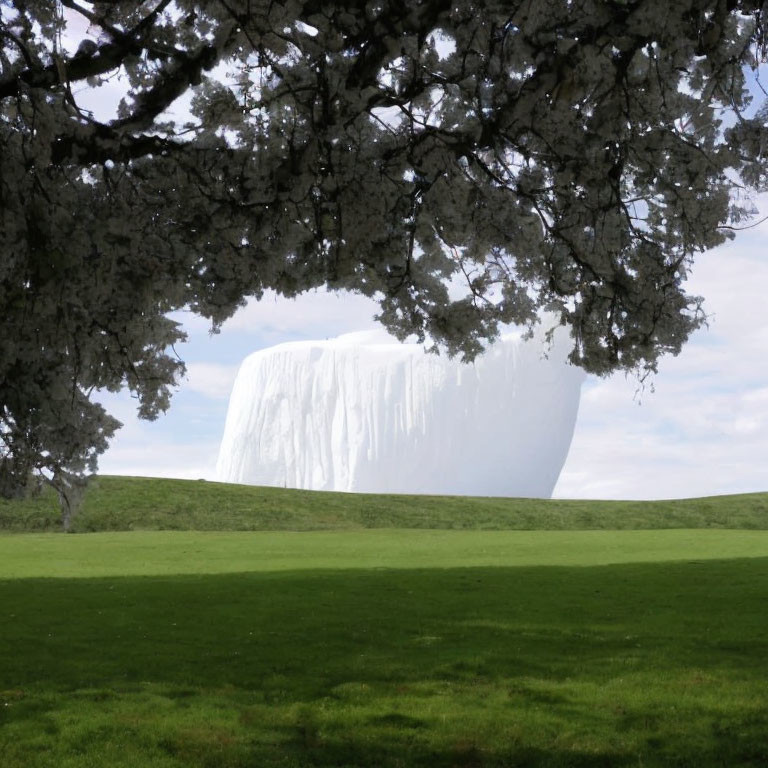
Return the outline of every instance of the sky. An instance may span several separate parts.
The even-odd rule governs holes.
[[[619,374],[603,379],[589,376],[585,382],[571,448],[553,495],[560,498],[626,499],[675,498],[768,490],[768,221],[737,233],[736,239],[697,258],[688,280],[688,291],[705,297],[710,326],[696,332],[678,357],[662,358],[657,376],[640,391],[636,379]],[[291,301],[268,295],[260,302],[251,302],[228,321],[218,335],[210,336],[207,321],[184,312],[175,315],[188,333],[188,342],[176,348],[189,371],[175,395],[169,412],[152,423],[136,419],[136,401],[127,393],[102,395],[100,400],[124,425],[100,460],[100,473],[216,479],[215,468],[231,387],[241,361],[252,352],[285,341],[328,338],[343,333],[374,328],[377,305],[365,297],[318,292]],[[78,102],[98,112],[111,113],[121,94],[117,86],[79,95]],[[756,199],[759,217],[768,215],[768,194]],[[69,32],[75,42],[87,32],[74,19]]]
[[[604,379],[591,376],[585,381],[571,448],[553,495],[560,498],[627,499],[674,498],[768,490],[768,222],[738,233],[736,239],[697,258],[688,283],[689,291],[705,297],[710,326],[695,333],[678,357],[663,358],[652,383],[640,391],[636,380],[619,373]],[[292,301],[270,295],[245,307],[225,324],[220,334],[211,336],[206,321],[186,313],[176,313],[189,334],[189,342],[177,348],[189,371],[176,394],[169,412],[152,423],[135,418],[135,401],[125,393],[104,397],[101,402],[125,424],[99,462],[101,473],[215,479],[215,466],[232,383],[242,360],[251,352],[285,341],[328,338],[343,333],[375,327],[376,302],[351,294],[311,293]],[[756,201],[764,216],[768,211],[768,195]]]

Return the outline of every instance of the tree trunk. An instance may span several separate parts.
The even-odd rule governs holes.
[[[59,492],[59,499],[63,531],[65,533],[71,532],[70,530],[72,515],[72,509],[66,494]]]
[[[58,496],[61,515],[63,533],[70,533],[72,522],[81,505],[86,485],[85,478],[62,472],[55,472],[52,478],[47,481],[56,491]]]

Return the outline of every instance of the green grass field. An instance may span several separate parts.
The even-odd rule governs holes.
[[[79,532],[142,530],[346,530],[379,528],[459,529],[492,530],[565,530],[594,529],[621,530],[683,528],[768,529],[768,493],[654,502],[612,501],[572,501],[524,499],[374,495],[368,494],[323,493],[194,481],[105,476],[92,480],[72,529]],[[58,503],[49,489],[40,496],[21,502],[0,501],[0,531],[59,531],[60,525]]]
[[[79,523],[83,531],[103,519],[102,532],[70,536],[40,532],[0,534],[0,767],[7,768],[343,766],[705,766],[766,766],[768,756],[768,495],[649,504],[398,498],[311,494],[191,482],[100,478]],[[0,507],[4,528],[45,530],[45,498]],[[117,530],[133,528],[214,528],[217,502],[223,508],[221,529],[272,528],[281,530]]]

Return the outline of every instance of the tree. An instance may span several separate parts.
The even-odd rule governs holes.
[[[344,0],[95,2],[14,2],[0,8],[0,307],[0,494],[22,491],[31,470],[75,479],[91,468],[119,424],[89,399],[94,389],[132,389],[147,419],[168,407],[170,391],[183,367],[172,350],[184,333],[166,315],[185,306],[210,319],[214,330],[248,298],[270,288],[289,297],[319,286],[360,292],[380,300],[382,323],[399,338],[413,333],[470,360],[506,321],[532,327],[544,309],[572,328],[572,362],[600,375],[620,368],[645,375],[665,352],[675,354],[705,318],[701,298],[684,292],[685,276],[695,254],[721,243],[752,210],[747,192],[766,188],[767,108],[752,113],[744,76],[766,60],[766,17],[761,0],[417,0]],[[125,95],[112,118],[91,115],[78,101],[80,92],[120,76],[125,80]],[[191,97],[190,120],[173,120],[166,110],[180,97]],[[67,32],[81,21],[93,37],[67,44]]]

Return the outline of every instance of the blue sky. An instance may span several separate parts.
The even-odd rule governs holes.
[[[581,404],[571,449],[554,495],[563,498],[667,498],[768,490],[768,266],[768,226],[767,222],[738,234],[736,239],[698,258],[689,281],[689,291],[705,296],[711,326],[696,333],[678,357],[663,360],[651,386],[639,392],[637,382],[620,374],[604,379],[589,377],[583,386]],[[372,327],[376,305],[361,296],[313,293],[292,301],[269,296],[259,303],[252,302],[226,323],[221,333],[210,337],[205,320],[181,313],[190,341],[177,350],[190,369],[166,415],[151,423],[135,419],[135,402],[125,392],[102,400],[125,425],[99,464],[103,473],[214,479],[218,446],[223,430],[229,392],[240,362],[251,352],[283,341],[324,338]],[[768,196],[758,200],[758,208],[768,213]]]
[[[768,221],[738,234],[736,239],[698,258],[689,278],[689,292],[705,296],[711,326],[696,333],[678,357],[663,360],[651,388],[638,393],[636,381],[618,374],[606,379],[588,378],[583,386],[581,404],[571,449],[554,494],[565,498],[667,498],[768,490],[768,226]],[[188,365],[188,377],[179,388],[168,414],[151,423],[135,418],[135,403],[127,393],[103,396],[102,401],[125,424],[99,463],[103,473],[215,479],[215,465],[226,414],[228,395],[240,362],[251,352],[283,341],[324,338],[372,327],[376,304],[358,296],[316,293],[291,301],[268,297],[259,303],[252,302],[226,323],[220,335],[210,337],[205,320],[180,313],[190,340],[177,350]],[[78,102],[100,116],[110,116],[123,91],[118,81],[96,90],[77,91]],[[74,49],[81,38],[90,33],[80,17],[67,13],[70,24],[65,40]],[[768,215],[768,194],[756,199],[761,216]],[[751,79],[756,107],[765,96]],[[185,104],[177,102],[172,112],[183,119]]]

